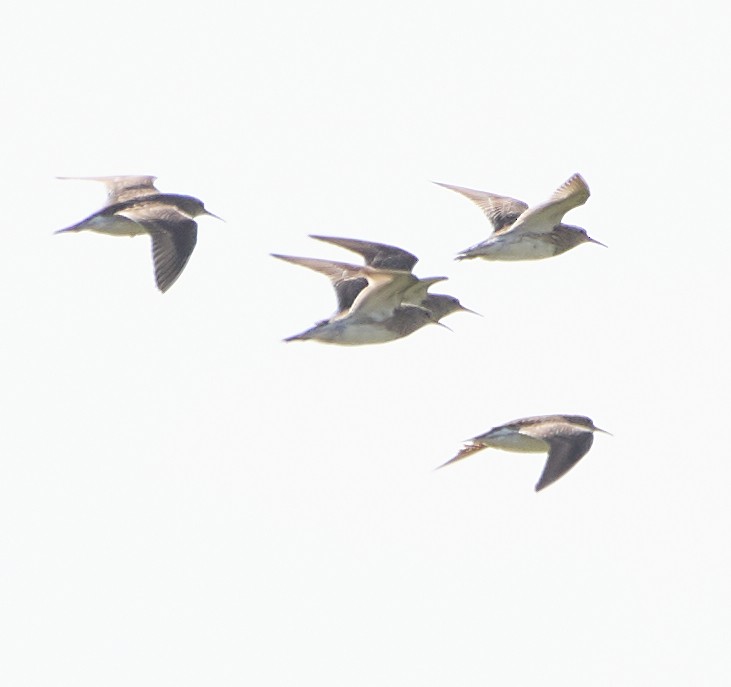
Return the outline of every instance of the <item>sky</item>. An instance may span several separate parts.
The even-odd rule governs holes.
[[[731,672],[727,483],[731,474],[724,434],[729,422],[728,229],[722,219],[729,185],[728,10],[718,3],[449,2],[126,3],[119,6],[71,1],[62,5],[14,4],[2,29],[4,244],[0,257],[3,322],[0,454],[0,644],[7,687],[318,685],[727,685]],[[307,238],[313,233],[386,242],[418,254],[417,276],[449,276],[438,288],[484,316],[460,314],[390,344],[356,347],[280,341],[333,312],[335,300],[327,278],[269,257],[270,252],[354,261],[352,253]],[[105,202],[102,185],[55,177],[154,174],[162,191],[195,195],[226,222],[200,217],[197,247],[179,281],[163,296],[154,286],[148,239],[52,233],[85,217]],[[433,180],[540,202],[576,171],[584,175],[593,195],[565,218],[609,247],[585,244],[551,260],[517,263],[454,260],[455,253],[487,237],[491,227],[477,207]],[[583,413],[606,431],[571,473],[537,495],[533,490],[546,458],[488,450],[436,473],[467,439],[515,418],[552,413]]]

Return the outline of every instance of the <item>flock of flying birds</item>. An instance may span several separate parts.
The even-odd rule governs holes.
[[[447,277],[417,278],[412,271],[419,258],[405,250],[385,244],[340,237],[311,236],[361,255],[364,265],[312,258],[274,254],[276,258],[317,271],[329,278],[336,292],[337,310],[302,333],[289,337],[284,341],[311,340],[340,345],[357,345],[382,343],[402,338],[457,311],[472,312],[451,295],[429,293],[429,288]],[[197,243],[197,216],[208,215],[222,219],[205,209],[203,202],[191,196],[160,192],[155,186],[155,176],[72,177],[105,183],[107,190],[106,206],[81,221],[55,233],[89,231],[120,236],[150,235],[156,286],[165,293],[182,273]],[[584,242],[601,243],[589,237],[585,229],[563,223],[564,214],[586,202],[591,192],[581,175],[575,173],[545,201],[533,207],[509,197],[447,184],[438,184],[463,195],[479,206],[492,224],[493,232],[487,239],[459,253],[456,259],[533,260],[554,257]],[[523,453],[549,452],[546,463],[535,490],[541,490],[563,476],[591,449],[594,431],[600,431],[588,417],[575,415],[551,415],[525,418],[501,425],[469,440],[459,453],[440,468],[488,447]]]

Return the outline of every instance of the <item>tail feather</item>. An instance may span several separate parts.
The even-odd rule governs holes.
[[[473,443],[464,446],[457,455],[436,468],[434,469],[436,470],[440,469],[450,464],[466,458],[474,453],[487,448],[485,445],[477,443]]]
[[[288,342],[300,340],[307,340],[315,338],[314,334],[318,329],[319,325],[318,325],[298,334],[294,335],[288,337],[283,339],[283,342]]]
[[[77,232],[81,230],[80,224],[76,224],[71,226],[54,231],[53,233],[56,234],[71,232]]]

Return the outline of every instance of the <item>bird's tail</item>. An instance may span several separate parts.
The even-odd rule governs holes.
[[[77,232],[81,230],[81,225],[82,224],[78,223],[77,224],[64,228],[55,231],[52,233],[57,234],[71,232]]]
[[[484,449],[487,446],[475,443],[466,445],[461,449],[457,455],[441,465],[434,469],[436,470],[440,469],[450,464],[466,458],[474,453]]]
[[[308,340],[314,338],[314,332],[317,330],[317,326],[312,328],[298,334],[290,336],[284,339],[283,338],[283,342],[288,342],[300,340]]]

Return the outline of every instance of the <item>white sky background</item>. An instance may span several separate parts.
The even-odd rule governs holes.
[[[0,457],[0,642],[5,686],[251,685],[727,685],[731,671],[729,574],[728,309],[729,12],[719,3],[521,3],[512,2],[229,3],[23,4],[6,16],[0,50],[4,73],[1,177],[5,228],[0,263],[3,321]],[[326,278],[268,257],[270,251],[356,261],[356,256],[306,238],[312,232],[398,244],[420,256],[417,275],[451,277],[440,287],[486,317],[455,314],[446,321],[455,333],[433,326],[393,344],[356,348],[279,341],[331,313],[335,301]],[[103,186],[54,179],[55,175],[156,174],[160,190],[195,195],[227,223],[201,217],[198,246],[181,278],[165,296],[154,288],[149,242],[87,234],[51,235],[102,206]],[[431,184],[432,179],[540,202],[577,170],[592,188],[590,201],[566,217],[610,247],[582,246],[556,259],[531,263],[453,262],[454,253],[488,236],[489,223],[468,200]],[[545,457],[488,451],[434,473],[468,438],[516,417],[557,412],[587,414],[615,436],[597,435],[592,450],[571,473],[539,495],[533,491]]]

